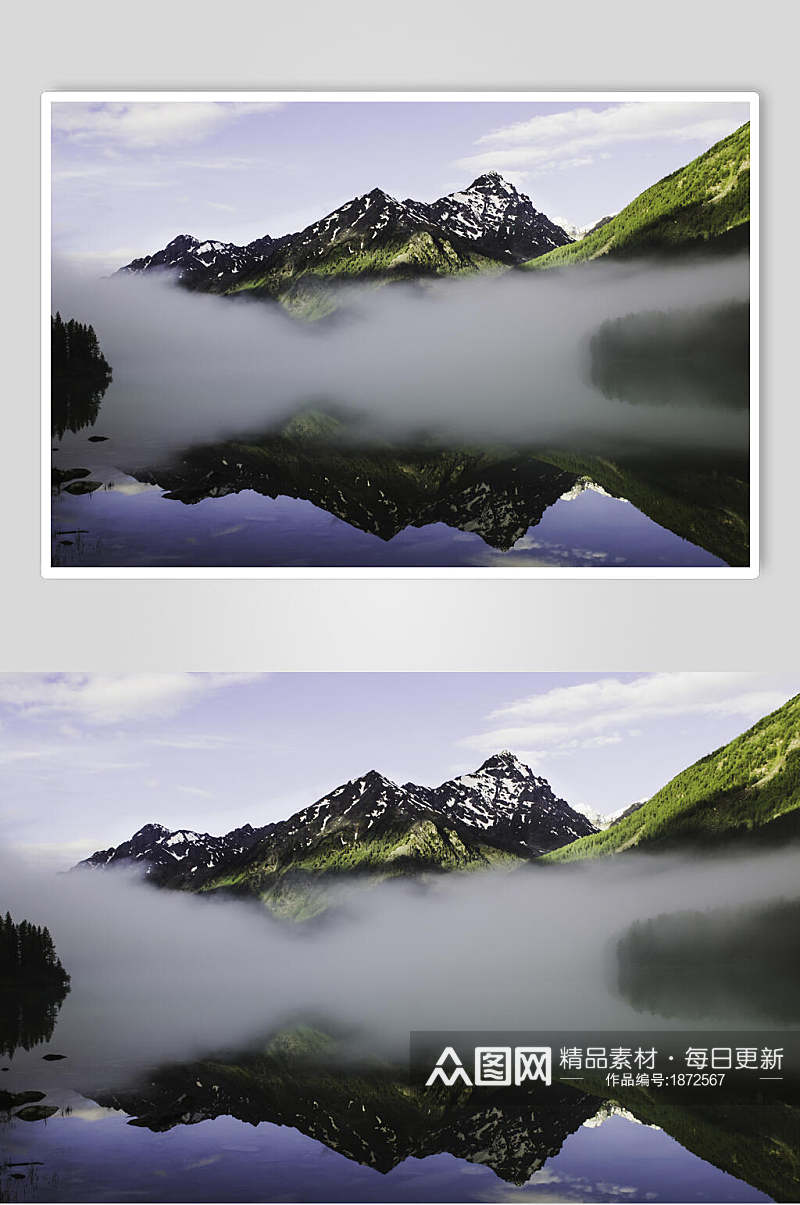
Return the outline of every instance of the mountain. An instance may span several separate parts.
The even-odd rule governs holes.
[[[267,258],[241,270],[239,274],[206,279],[204,286],[208,291],[234,295],[247,291],[248,295],[276,300],[294,315],[318,318],[336,306],[340,282],[404,280],[502,270],[506,265],[492,257],[477,240],[471,242],[454,235],[437,221],[429,207],[413,201],[401,202],[378,188],[354,199],[298,233],[282,240],[280,246]]]
[[[615,214],[610,214],[602,217],[593,223],[590,224],[586,227],[581,228],[582,232],[580,237],[584,237],[589,234],[592,234],[604,227],[611,221]]]
[[[699,248],[733,248],[746,245],[749,237],[750,198],[750,127],[748,122],[692,161],[645,190],[615,216],[575,243],[554,250],[524,265],[525,269],[545,269],[570,265],[610,255],[616,257]]]
[[[702,449],[678,455],[674,451],[655,454],[650,450],[637,449],[621,453],[599,454],[572,450],[538,449],[533,453],[539,458],[574,474],[574,479],[588,479],[614,497],[625,499],[659,525],[704,548],[731,566],[747,566],[750,562],[749,532],[750,496],[748,456],[736,452],[729,455],[720,454],[711,462]]]
[[[628,805],[624,805],[620,808],[608,814],[604,814],[586,805],[575,805],[576,809],[589,820],[596,830],[603,831],[639,809],[645,801],[638,801]]]
[[[567,861],[619,853],[632,848],[715,848],[735,842],[773,843],[800,835],[800,694],[722,748],[706,756],[676,776],[647,801],[603,831],[578,840],[546,856],[548,861]]]
[[[441,522],[453,528],[478,534],[490,548],[510,549],[576,481],[575,475],[519,451],[483,449],[399,448],[362,441],[348,447],[345,438],[357,428],[319,411],[306,410],[293,417],[281,430],[254,439],[188,447],[165,464],[124,466],[139,480],[158,484],[168,499],[187,505],[249,489],[265,496],[303,498],[354,527],[388,541],[407,528]]]
[[[581,1126],[594,1127],[617,1115],[663,1131],[687,1150],[776,1201],[797,1201],[800,1171],[797,1137],[800,1109],[788,1081],[755,1102],[716,1095],[714,1099],[639,1087],[615,1088],[611,1099],[601,1071],[572,1084],[520,1090],[489,1087],[421,1087],[409,1081],[408,1069],[377,1058],[353,1058],[353,1047],[314,1026],[297,1026],[273,1035],[260,1048],[154,1067],[136,1083],[119,1089],[86,1085],[81,1092],[103,1106],[127,1113],[130,1125],[158,1133],[220,1117],[233,1117],[256,1126],[263,1122],[286,1126],[315,1139],[343,1157],[386,1174],[406,1160],[442,1154],[493,1170],[499,1180],[491,1196],[509,1198],[509,1185],[525,1186],[540,1172],[539,1183],[547,1183],[547,1162]]]
[[[617,823],[638,811],[648,800],[640,800],[625,806],[605,817],[604,824],[597,827],[609,827]]]
[[[249,489],[267,497],[302,498],[358,529],[388,541],[405,529],[437,523],[478,535],[489,547],[508,550],[541,519],[548,507],[585,489],[587,480],[613,497],[624,498],[656,523],[734,565],[749,565],[749,463],[746,454],[716,455],[712,463],[703,449],[678,457],[671,451],[656,455],[640,448],[614,457],[540,447],[444,446],[421,434],[413,444],[368,437],[360,425],[360,416],[329,409],[301,408],[288,421],[261,434],[175,449],[158,462],[121,464],[121,468],[139,481],[160,486],[166,499],[188,505]]]
[[[572,242],[576,242],[599,229],[612,220],[613,214],[602,217],[598,220],[593,221],[581,226],[576,225],[567,219],[558,217],[554,219],[555,223],[562,228],[569,237]]]
[[[534,208],[529,198],[496,172],[489,172],[476,178],[466,190],[449,194],[427,207],[435,222],[450,234],[473,244],[485,254],[504,263],[517,264],[532,258],[527,249],[534,246],[536,256],[569,241],[563,229]]]
[[[146,877],[162,886],[207,893],[221,889],[256,896],[279,914],[305,917],[323,909],[329,885],[356,874],[373,878],[402,874],[478,868],[527,861],[596,830],[589,820],[554,795],[548,783],[507,751],[488,759],[475,771],[431,789],[410,783],[400,786],[374,770],[339,787],[286,820],[256,828],[246,825],[220,837],[148,823],[122,845],[99,851],[78,865],[95,868],[134,863],[144,865]]]
[[[386,1174],[408,1158],[419,1159],[446,1152],[454,1157],[491,1168],[502,1181],[521,1186],[559,1150],[566,1138],[603,1106],[603,1099],[561,1084],[516,1093],[490,1088],[465,1089],[427,1088],[409,1083],[408,1069],[375,1058],[355,1063],[351,1054],[337,1061],[338,1040],[316,1028],[302,1025],[273,1036],[263,1049],[156,1068],[136,1085],[117,1091],[87,1089],[87,1094],[106,1107],[122,1110],[132,1118],[130,1124],[163,1133],[177,1126],[228,1116],[257,1125],[265,1121],[290,1127],[317,1140],[346,1158]]]
[[[608,818],[598,811],[586,805],[575,805],[576,809],[589,820],[593,827],[599,831],[605,828],[610,822]]]
[[[336,283],[357,280],[379,283],[481,272],[499,272],[514,267],[541,269],[564,266],[611,255],[616,257],[697,247],[734,248],[747,245],[749,234],[749,126],[748,122],[700,156],[646,190],[619,213],[586,226],[562,225],[536,210],[530,198],[494,171],[479,176],[466,188],[427,204],[408,198],[402,201],[377,188],[356,197],[302,230],[276,238],[266,235],[244,246],[180,234],[160,251],[138,258],[118,270],[123,274],[169,272],[186,288],[229,295],[245,294],[274,300],[299,317],[318,318],[337,307]]]
[[[150,823],[145,825],[128,840],[117,846],[95,852],[84,864],[99,867],[120,863],[130,864],[140,862],[146,865],[148,876],[158,879],[169,877],[188,881],[187,876],[201,870],[208,871],[236,856],[243,855],[271,827],[255,830],[248,824],[221,837],[187,830],[171,830],[157,823]]]
[[[243,247],[214,240],[200,240],[191,235],[179,234],[159,252],[136,259],[118,271],[123,274],[137,274],[149,271],[173,272],[180,282],[191,287],[196,287],[202,282],[236,274],[245,267],[251,268],[255,264],[266,258],[273,252],[279,241],[266,236]]]
[[[485,271],[500,271],[570,242],[565,232],[534,207],[530,199],[495,172],[479,176],[466,190],[447,195],[430,204],[395,198],[378,188],[351,200],[299,232],[274,239],[267,235],[245,246],[179,235],[160,251],[134,260],[119,270],[123,274],[170,271],[184,287],[225,294],[248,293],[277,300],[290,311],[316,317],[332,308],[331,287],[336,280],[368,279],[382,281]]]
[[[536,776],[531,769],[506,750],[487,759],[477,771],[446,782],[426,795],[432,807],[460,829],[478,830],[497,847],[519,856],[535,856],[564,843],[568,834],[595,830],[593,824],[583,815],[555,796],[547,780]]]

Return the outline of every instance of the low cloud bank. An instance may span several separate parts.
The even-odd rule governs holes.
[[[742,257],[680,265],[600,264],[568,273],[509,273],[499,278],[442,281],[429,288],[402,286],[349,290],[346,312],[334,322],[308,325],[291,320],[279,309],[266,303],[187,293],[160,277],[89,279],[55,263],[53,309],[94,325],[115,377],[100,410],[100,426],[116,443],[95,448],[98,455],[156,458],[192,443],[265,428],[286,418],[302,406],[337,406],[357,414],[362,434],[403,438],[424,429],[448,439],[570,444],[640,444],[659,452],[672,447],[739,449],[746,445],[748,417],[706,404],[701,383],[678,404],[666,406],[633,405],[604,396],[589,380],[589,340],[603,322],[630,314],[747,301],[748,261]]]
[[[240,1045],[300,1017],[328,1018],[364,1032],[363,1051],[404,1057],[410,1029],[486,1029],[664,1027],[663,1019],[637,1013],[616,992],[616,940],[637,919],[683,910],[749,906],[797,896],[797,849],[752,857],[705,862],[631,855],[594,864],[443,878],[429,888],[397,883],[348,895],[342,916],[318,927],[296,928],[275,923],[257,904],[201,898],[160,890],[125,873],[77,872],[53,876],[4,865],[2,908],[51,928],[59,954],[73,979],[58,1022],[55,1047],[73,1060],[65,1072],[106,1082],[129,1077],[137,1068]]]

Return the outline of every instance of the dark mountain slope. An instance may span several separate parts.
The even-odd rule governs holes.
[[[554,839],[561,844],[568,833],[583,834],[595,830],[587,818],[556,797],[546,779],[536,776],[531,769],[509,752],[505,751],[487,759],[476,772],[448,781],[431,793],[434,803],[451,822],[463,828],[491,832],[491,839],[511,852],[527,855],[553,847]]]
[[[204,892],[223,890],[255,896],[279,913],[302,917],[325,907],[327,887],[347,880],[514,865],[596,830],[586,817],[555,796],[547,783],[507,752],[488,759],[476,772],[432,788],[396,784],[375,771],[346,783],[285,821],[256,828],[246,825],[220,837],[149,824],[118,847],[99,851],[80,865],[98,868],[139,862],[151,880],[165,887]]]
[[[385,1173],[410,1157],[420,1159],[442,1152],[491,1168],[502,1180],[522,1186],[560,1148],[566,1137],[600,1109],[602,1100],[556,1084],[536,1092],[517,1093],[516,1099],[499,1089],[424,1089],[409,1084],[407,1073],[375,1060],[365,1067],[335,1061],[336,1041],[309,1027],[276,1036],[263,1051],[242,1053],[235,1061],[208,1058],[186,1065],[160,1068],[147,1077],[147,1082],[119,1093],[91,1094],[103,1104],[134,1115],[133,1124],[159,1132],[221,1116],[232,1116],[257,1126],[262,1120],[293,1127],[352,1160]]]
[[[245,246],[179,235],[161,251],[136,259],[119,271],[123,273],[171,272],[183,287],[225,294],[247,293],[280,301],[288,310],[306,317],[318,317],[335,307],[333,288],[337,282],[359,280],[375,283],[501,270],[570,242],[568,234],[533,207],[532,201],[495,172],[478,177],[468,188],[428,204],[408,199],[402,202],[378,188],[354,198],[301,231],[274,239],[267,235]]]
[[[409,1082],[408,1071],[376,1061],[353,1063],[352,1054],[337,1060],[337,1039],[308,1026],[277,1034],[261,1049],[156,1068],[142,1082],[117,1092],[86,1089],[84,1093],[106,1107],[121,1109],[133,1117],[131,1124],[159,1133],[222,1116],[294,1127],[349,1159],[386,1174],[403,1161],[444,1153],[490,1169],[508,1185],[525,1186],[584,1122],[612,1117],[617,1112],[660,1128],[701,1159],[746,1182],[776,1201],[796,1201],[800,1182],[800,1108],[787,1090],[754,1104],[718,1098],[676,1101],[663,1091],[635,1088],[616,1090],[611,1100],[602,1072],[570,1087],[560,1084],[525,1091],[497,1088],[421,1088]]]
[[[426,208],[436,224],[453,236],[475,245],[484,254],[505,263],[521,263],[531,258],[530,247],[536,256],[571,242],[563,229],[534,208],[529,198],[496,172],[489,172],[476,178],[466,190],[446,195]]]
[[[357,528],[389,541],[407,527],[442,522],[453,528],[477,533],[490,547],[508,549],[544,514],[545,510],[575,484],[576,475],[514,449],[445,449],[436,446],[396,447],[383,443],[347,442],[354,424],[338,422],[319,412],[306,411],[278,430],[260,437],[191,448],[161,466],[128,465],[136,479],[160,485],[167,498],[187,505],[249,489],[269,497],[301,497]]]
[[[480,244],[465,241],[437,224],[427,206],[412,201],[401,202],[378,189],[355,199],[283,242],[276,252],[253,268],[206,283],[208,288],[221,293],[238,293],[244,290],[280,301],[288,311],[316,317],[334,307],[333,290],[337,282],[358,281],[414,280],[427,277],[499,270],[503,266],[482,250]]]

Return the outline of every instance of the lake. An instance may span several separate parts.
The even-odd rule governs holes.
[[[53,399],[53,567],[60,568],[460,567],[503,568],[719,569],[749,565],[749,379],[746,259],[691,270],[619,268],[604,278],[519,278],[455,284],[425,293],[395,287],[368,292],[328,323],[300,323],[264,303],[196,296],[166,284],[130,278],[94,283],[63,295],[61,309],[94,322],[114,379],[83,390],[58,382]],[[481,326],[481,339],[464,340],[469,323]]]
[[[386,1173],[351,1159],[296,1129],[264,1121],[255,1126],[227,1116],[179,1126],[162,1133],[130,1125],[126,1113],[105,1108],[76,1093],[63,1093],[61,1112],[44,1123],[7,1122],[2,1131],[3,1162],[19,1165],[0,1168],[0,1192],[4,1201],[300,1201],[473,1202],[503,1200],[613,1202],[628,1200],[663,1202],[754,1202],[774,1199],[690,1152],[663,1131],[605,1111],[576,1128],[553,1155],[521,1185],[507,1183],[479,1159],[474,1162],[446,1153],[406,1158]]]
[[[250,489],[186,505],[167,498],[159,486],[144,486],[116,475],[97,491],[77,497],[63,492],[53,502],[52,564],[56,567],[360,567],[611,567],[725,567],[726,561],[657,524],[632,505],[589,486],[576,496],[564,495],[549,506],[538,523],[527,528],[508,549],[494,548],[476,532],[460,530],[443,522],[407,527],[388,539],[364,531],[307,500],[282,496],[267,499]],[[59,460],[75,460],[75,450],[67,448]],[[93,480],[105,475],[94,468]]]
[[[11,1201],[472,1201],[515,1200],[794,1201],[800,1186],[800,1105],[794,1064],[786,1081],[751,1081],[745,1093],[709,1088],[664,1097],[655,1087],[608,1087],[601,1072],[542,1088],[426,1087],[408,1068],[408,1029],[447,1021],[463,1036],[471,1018],[518,1027],[532,1022],[650,1034],[658,1046],[701,1030],[713,1046],[746,1029],[757,1046],[786,1045],[787,1068],[796,1054],[800,999],[795,961],[800,902],[786,903],[797,856],[790,852],[751,860],[746,884],[738,859],[690,867],[666,858],[629,863],[620,876],[610,866],[524,875],[448,877],[434,893],[376,887],[310,928],[268,921],[253,905],[202,902],[105,875],[61,876],[57,938],[73,977],[71,991],[58,1006],[23,1012],[4,994],[0,1093],[41,1093],[47,1119],[24,1120],[7,1096],[0,1117],[0,1199]],[[490,948],[482,944],[479,923],[495,934],[502,914],[509,922]],[[468,959],[477,946],[484,974],[476,976]],[[637,924],[632,899],[650,927]],[[703,924],[693,909],[706,901]],[[437,963],[426,946],[445,951]]]

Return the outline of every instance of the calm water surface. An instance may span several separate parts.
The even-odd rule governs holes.
[[[616,1115],[583,1125],[566,1139],[561,1149],[521,1187],[504,1182],[488,1167],[446,1154],[406,1159],[386,1174],[355,1162],[293,1128],[263,1122],[256,1126],[226,1116],[180,1126],[161,1134],[129,1124],[126,1114],[101,1107],[78,1094],[54,1092],[52,1100],[63,1099],[63,1112],[44,1122],[11,1121],[0,1128],[3,1167],[0,1171],[0,1199],[8,1201],[311,1201],[555,1201],[754,1202],[772,1199],[692,1154],[662,1131]]]
[[[164,497],[162,489],[117,476],[108,487],[80,497],[63,492],[53,502],[53,565],[59,567],[101,566],[248,567],[295,566],[337,567],[370,566],[434,566],[717,567],[726,562],[655,523],[629,503],[588,488],[574,498],[558,499],[508,552],[491,548],[477,533],[455,529],[441,522],[419,527],[410,526],[389,540],[364,532],[305,500],[281,496],[271,499],[249,490],[188,505]]]

